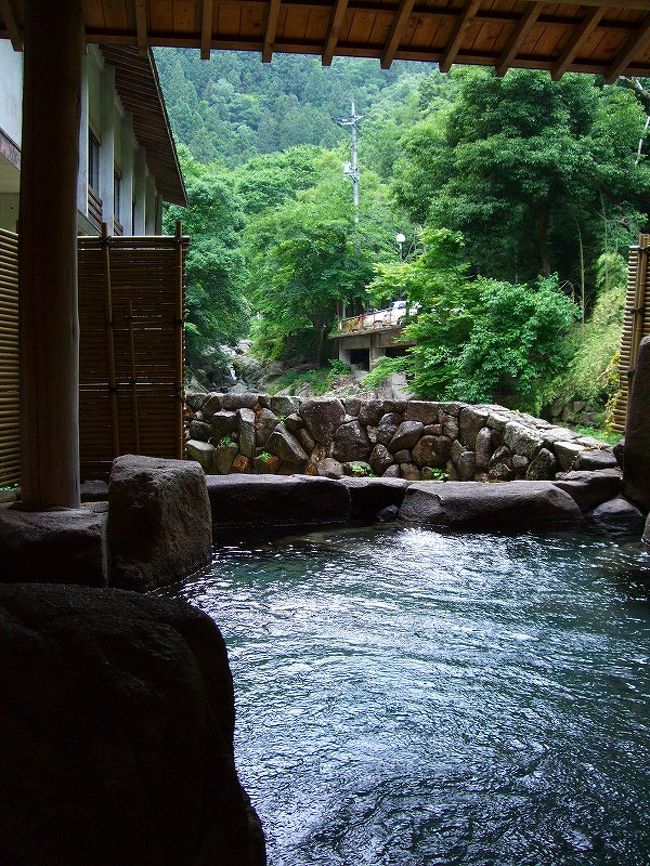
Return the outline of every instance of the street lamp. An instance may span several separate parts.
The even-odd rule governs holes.
[[[401,232],[396,234],[395,239],[399,247],[400,255],[400,262],[403,258],[403,245],[406,240],[406,236]]]

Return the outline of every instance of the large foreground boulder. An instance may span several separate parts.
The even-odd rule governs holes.
[[[628,404],[625,437],[624,480],[624,490],[626,497],[643,506],[646,510],[650,510],[650,337],[645,337],[640,344],[636,361],[636,366]]]
[[[234,702],[232,680],[223,639],[211,619],[184,603],[115,590],[100,591],[76,587],[14,584],[0,587],[0,773],[3,807],[0,811],[0,859],[5,866],[261,866],[266,861],[260,824],[236,775],[233,753]]]
[[[114,460],[109,482],[110,585],[142,591],[181,578],[194,569],[209,561],[212,542],[210,509],[204,472],[195,462],[127,455]]]
[[[582,511],[570,495],[550,482],[518,481],[489,484],[475,482],[413,483],[407,489],[400,513],[400,519],[409,522],[435,526],[508,529],[550,524],[558,524],[582,521]]]
[[[107,522],[106,505],[76,509],[31,511],[13,507],[0,509],[0,582],[41,582],[78,584],[90,586],[106,586],[108,573],[107,556]]]
[[[358,520],[376,520],[378,513],[391,506],[401,507],[409,483],[407,480],[399,478],[367,478],[344,477],[339,480],[349,491],[351,499],[351,518]]]
[[[618,496],[599,505],[589,512],[588,516],[598,527],[607,531],[641,534],[644,528],[645,516],[643,512],[623,496]]]
[[[207,476],[207,484],[212,512],[212,520],[215,525],[275,525],[335,523],[346,521],[350,518],[351,502],[348,489],[337,481],[326,478],[303,476],[252,475],[248,476]]]

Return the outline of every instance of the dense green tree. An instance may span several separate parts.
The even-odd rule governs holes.
[[[189,201],[188,208],[170,207],[165,214],[164,230],[172,233],[176,219],[182,219],[185,234],[189,234],[191,239],[187,263],[186,343],[188,366],[192,369],[200,368],[208,351],[213,355],[218,352],[218,345],[232,343],[246,331],[248,318],[248,308],[243,295],[245,267],[240,248],[240,233],[244,222],[233,189],[232,178],[217,167],[201,165],[182,147],[180,155]]]

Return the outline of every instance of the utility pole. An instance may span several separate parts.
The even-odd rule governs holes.
[[[358,132],[358,125],[364,116],[356,114],[354,99],[351,99],[351,114],[347,117],[342,118],[338,121],[341,126],[350,127],[351,133],[351,161],[344,163],[343,167],[344,175],[351,178],[353,183],[353,191],[354,221],[357,226],[359,222],[359,185],[360,171],[358,165],[358,154],[357,150]]]

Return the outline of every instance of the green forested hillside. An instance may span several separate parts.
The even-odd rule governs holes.
[[[611,363],[621,319],[624,269],[622,255],[647,220],[650,174],[645,148],[644,84],[607,86],[597,77],[569,75],[554,83],[546,73],[514,70],[501,79],[486,69],[456,69],[448,76],[425,64],[398,64],[386,73],[373,61],[338,59],[327,70],[314,58],[278,56],[267,66],[256,55],[225,53],[203,63],[195,52],[159,51],[156,55],[172,123],[179,144],[192,204],[187,217],[194,240],[190,262],[190,365],[199,370],[216,347],[250,331],[257,355],[296,365],[324,361],[325,337],[343,303],[373,306],[402,296],[420,305],[410,331],[419,347],[386,367],[403,366],[417,393],[428,397],[495,400],[538,410],[553,399],[584,400],[602,413],[612,388]],[[350,182],[343,176],[342,162],[349,157],[349,133],[336,122],[349,111],[351,97],[365,116],[360,130],[361,202],[358,227],[354,221]],[[402,259],[394,242],[397,231],[407,236]]]

